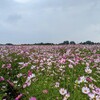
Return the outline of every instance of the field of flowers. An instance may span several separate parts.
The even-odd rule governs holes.
[[[0,46],[0,100],[100,100],[100,44],[99,46],[95,45],[91,46],[75,45],[63,45],[65,46],[59,45],[61,46]]]

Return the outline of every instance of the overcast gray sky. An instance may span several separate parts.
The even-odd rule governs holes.
[[[100,0],[0,0],[0,43],[9,43],[7,42],[14,43],[29,43],[48,42],[59,43],[64,41],[67,40],[71,41],[72,40],[79,42],[89,40],[96,42],[100,42]]]

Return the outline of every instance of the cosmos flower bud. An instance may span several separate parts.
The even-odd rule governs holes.
[[[85,79],[89,82],[92,82],[92,79],[88,77]]]

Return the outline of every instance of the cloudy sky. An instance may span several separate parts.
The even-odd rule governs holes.
[[[100,42],[100,0],[0,0],[0,43],[9,43],[7,42],[14,43],[29,43],[48,42],[59,43],[64,41],[65,40],[69,40],[69,41],[73,40],[77,42],[89,40],[96,42]]]

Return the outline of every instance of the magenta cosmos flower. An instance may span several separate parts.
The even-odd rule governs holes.
[[[32,97],[28,100],[37,100],[36,97]]]
[[[4,79],[1,75],[0,79],[0,83],[2,81],[4,81]]]
[[[24,94],[20,94],[14,99],[16,100],[20,100],[23,95]]]

